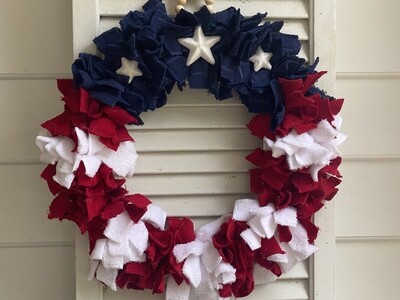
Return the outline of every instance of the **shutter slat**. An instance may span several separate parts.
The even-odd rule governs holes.
[[[264,285],[258,285],[255,289],[250,296],[242,298],[240,299],[253,300],[274,300],[278,299],[293,300],[306,300],[310,298],[307,292],[308,288],[308,280],[279,280],[273,283]]]
[[[295,19],[291,20],[286,20],[282,29],[282,32],[287,33],[298,35],[301,41],[306,41],[309,39],[308,32],[309,32],[308,25],[308,20],[299,19]],[[99,29],[100,33],[104,32],[114,27],[119,27],[119,22],[121,18],[120,16],[114,17],[105,16],[100,19]]]
[[[302,46],[300,51],[298,55],[299,57],[303,58],[308,62],[310,62],[310,58],[309,43],[307,41],[303,41],[305,42],[302,42]]]
[[[307,261],[303,261],[299,263],[292,269],[292,270],[285,274],[281,276],[278,280],[300,279],[305,279],[309,278],[308,266],[308,262]]]
[[[261,141],[257,138],[251,136],[248,129],[207,129],[173,130],[151,130],[131,131],[130,133],[136,141],[136,147],[138,152],[155,152],[178,151],[192,151],[233,150],[253,150],[256,148],[261,146]]]
[[[161,174],[182,173],[186,174],[191,173],[215,173],[223,170],[228,173],[237,172],[245,172],[253,166],[245,160],[245,156],[251,152],[249,151],[199,151],[201,152],[184,153],[186,152],[148,153],[143,153],[139,155],[136,168],[136,174],[140,175],[145,174]]]
[[[234,193],[227,195],[216,194],[214,195],[203,195],[199,194],[193,195],[155,195],[149,196],[150,200],[161,207],[161,208],[169,213],[169,215],[179,217],[197,217],[201,216],[202,220],[200,222],[196,222],[196,225],[200,226],[207,221],[212,221],[212,218],[226,214],[227,212],[231,213],[235,200],[240,199],[252,198],[249,194],[243,193]],[[135,181],[133,180],[131,185],[135,185]]]
[[[307,280],[303,280],[278,280],[275,282],[265,285],[258,285],[254,290],[250,296],[241,298],[239,299],[254,300],[275,300],[279,299],[286,300],[308,300],[307,285]],[[121,290],[118,291],[118,295],[114,292],[110,290],[105,290],[104,295],[103,294],[104,300],[130,300],[134,299],[147,300],[165,300],[165,295],[154,295],[147,291]]]
[[[209,129],[216,128],[245,128],[246,125],[255,114],[249,114],[243,105],[235,107],[211,106],[207,107],[167,107],[151,112],[142,114],[141,116],[146,126],[136,128],[132,128],[133,133],[137,130],[158,129],[162,128],[167,129],[186,129],[205,128]],[[185,92],[189,92],[187,89]]]
[[[127,179],[127,187],[131,193],[141,193],[149,197],[165,195],[209,195],[244,194],[249,193],[248,174],[246,173],[232,173],[228,174],[191,174],[149,175],[138,175],[131,178]],[[194,210],[196,208],[191,205]]]
[[[270,18],[279,19],[309,19],[309,9],[307,0],[271,0],[267,1],[263,0],[231,0],[229,1],[216,1],[213,5],[215,11],[220,11],[225,9],[230,6],[233,6],[242,10],[242,14],[247,15],[253,15],[262,12],[267,11]],[[122,16],[131,10],[140,10],[144,3],[145,2],[134,0],[99,0],[99,16]],[[198,9],[205,3],[202,1],[189,1],[186,7],[190,12]],[[175,14],[174,10],[176,3],[175,1],[164,1],[168,12],[171,14]]]
[[[302,43],[302,48],[299,54],[300,57],[305,58],[308,62],[309,58],[309,48],[308,44],[309,38],[309,27],[307,19],[290,19],[280,18],[285,19],[285,23],[282,32],[290,34],[298,35],[300,40]],[[99,32],[103,32],[113,27],[119,27],[119,21],[122,16],[106,16],[101,18],[99,26]],[[274,20],[279,20],[279,18],[274,18]]]

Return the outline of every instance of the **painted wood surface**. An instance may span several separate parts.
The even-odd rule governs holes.
[[[249,180],[247,170],[251,165],[244,160],[245,155],[261,145],[261,141],[251,136],[245,125],[252,117],[240,103],[239,99],[217,102],[205,91],[186,91],[182,93],[175,91],[169,96],[170,100],[166,107],[155,112],[143,113],[144,126],[139,128],[131,127],[130,132],[136,141],[139,155],[138,164],[138,172],[132,179],[128,179],[127,184],[130,191],[143,193],[167,211],[171,215],[188,215],[194,217],[197,223],[205,218],[231,212],[234,200],[249,196]],[[232,6],[240,7],[243,14],[251,15],[264,10],[269,12],[268,17],[273,20],[282,18],[289,21],[283,31],[299,35],[303,43],[303,57],[310,58],[310,7],[307,1],[296,0],[274,1],[221,1],[215,1],[214,7],[216,11]],[[75,56],[80,50],[79,45],[81,30],[84,37],[93,32],[99,33],[119,24],[117,20],[130,10],[140,9],[142,2],[122,0],[115,1],[100,0],[97,5],[87,6],[79,1],[74,1],[74,7],[88,10],[92,9],[92,16],[84,20],[80,11],[74,18],[75,32],[78,36],[75,46]],[[300,280],[289,274],[288,278],[261,289],[248,299],[262,299],[266,292],[271,299],[309,299],[308,271],[307,277]],[[108,291],[102,296],[106,299],[145,299],[142,293],[123,292],[115,294]],[[172,14],[175,3],[166,1],[167,10]],[[188,10],[196,9],[195,5],[199,3],[189,1]],[[93,287],[95,294],[97,289]]]
[[[38,175],[43,168],[38,159],[39,152],[33,142],[41,122],[61,112],[62,107],[54,80],[58,77],[70,77],[70,65],[72,61],[72,1],[56,0],[2,0],[0,4],[0,35],[5,45],[0,46],[0,157],[1,218],[0,237],[0,298],[9,300],[30,299],[51,300],[56,299],[75,300],[74,225],[47,220],[46,212],[52,197]],[[397,0],[357,0],[353,1],[337,0],[337,95],[347,98],[343,113],[344,129],[350,136],[343,149],[345,156],[343,168],[344,181],[336,200],[335,226],[336,230],[336,299],[394,300],[398,298],[398,282],[400,228],[396,213],[399,209],[396,187],[400,179],[399,168],[400,148],[395,129],[400,127],[397,115],[400,73],[397,56],[400,46],[397,36],[399,4]],[[171,174],[179,156],[188,161],[191,154],[196,156],[196,163],[188,167],[184,164],[174,169],[177,174],[184,175],[198,168],[200,174],[216,174],[223,163],[221,156],[242,157],[248,150],[193,152],[186,156],[181,153],[169,153],[166,161],[161,152],[144,152],[137,168],[140,175],[159,174]],[[309,20],[311,6],[308,1],[260,1],[251,1],[250,14],[256,12],[261,4],[269,3],[269,19],[281,19],[285,11],[288,21],[287,31],[296,30],[308,48],[313,37],[307,37],[304,33],[314,28]],[[154,196],[154,200],[180,216],[190,210],[190,203],[202,203],[210,208],[202,213],[209,217],[196,219],[199,224],[214,214],[222,214],[234,197],[246,195],[168,195]],[[86,244],[78,242],[77,255],[78,260],[76,273],[78,298],[92,300],[101,299],[103,291],[100,286],[86,281]],[[293,278],[305,285],[309,265],[305,264],[296,269],[272,289],[280,288]],[[184,93],[176,93],[168,109],[187,110],[190,106]],[[222,104],[199,92],[197,97],[202,96],[202,102],[193,105],[205,110],[210,104],[214,114]],[[227,173],[243,173],[246,165],[241,158],[227,166]],[[247,1],[217,1],[215,5],[233,5],[248,6]],[[222,123],[226,128],[242,129],[228,117]],[[211,159],[209,154],[216,155],[215,165],[204,166],[201,161]],[[158,130],[156,125],[149,114],[147,130]],[[241,109],[237,101],[231,101],[232,112]],[[140,1],[130,0],[131,10],[141,5]],[[119,297],[106,290],[105,297]],[[198,120],[186,126],[202,126]],[[111,15],[101,19],[97,22],[114,19]],[[163,126],[176,126],[165,119]],[[217,124],[209,123],[207,129],[216,128]],[[247,116],[243,114],[240,122],[245,121]],[[92,26],[95,32],[103,29]],[[164,110],[160,110],[160,121]],[[22,281],[25,288],[19,288]]]

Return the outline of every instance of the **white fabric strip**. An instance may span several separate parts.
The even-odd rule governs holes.
[[[290,170],[296,170],[301,169],[306,167],[310,167],[310,173],[314,181],[318,181],[318,172],[324,167],[330,164],[330,161],[341,155],[338,148],[346,139],[348,137],[339,131],[341,126],[342,120],[340,116],[336,116],[332,126],[326,119],[319,122],[317,128],[305,133],[299,134],[294,130],[284,137],[277,137],[275,141],[269,139],[264,136],[264,150],[268,151],[272,151],[272,156],[277,158],[283,155],[287,155],[287,160]]]
[[[91,254],[90,258],[94,263],[88,278],[94,277],[116,291],[116,285],[115,280],[119,270],[123,268],[124,264],[131,262],[142,262],[146,260],[145,250],[148,248],[148,231],[143,221],[150,222],[159,229],[164,230],[166,218],[166,213],[160,213],[163,211],[153,203],[147,206],[149,213],[144,215],[139,222],[135,223],[131,220],[127,212],[124,212],[109,220],[108,224],[104,232],[106,238],[97,240],[94,248]]]
[[[257,200],[247,199],[236,200],[233,215],[233,219],[240,221],[246,221],[250,227],[241,233],[241,236],[253,251],[261,247],[261,238],[272,238],[275,234],[276,229],[278,225],[293,227],[293,228],[297,226],[297,213],[295,208],[289,207],[276,211],[274,205],[270,204],[261,208]]]
[[[120,143],[117,151],[110,149],[100,142],[99,137],[91,134],[86,133],[79,128],[75,128],[78,140],[77,151],[73,152],[75,145],[72,139],[62,136],[52,137],[50,133],[46,130],[42,131],[36,138],[36,143],[42,153],[40,158],[43,163],[53,164],[57,163],[56,174],[53,178],[56,182],[69,189],[75,177],[74,173],[78,168],[81,161],[84,163],[86,176],[94,177],[98,170],[102,162],[112,169],[118,175],[122,177],[130,177],[134,174],[136,161],[138,157],[136,151],[134,142],[129,141]]]
[[[270,204],[261,208],[257,200],[247,199],[236,200],[234,209],[233,218],[239,221],[246,221],[250,227],[241,233],[241,236],[253,251],[260,248],[262,238],[270,238],[276,235],[276,229],[278,225],[288,226],[292,236],[290,243],[283,243],[279,242],[279,237],[276,238],[280,246],[286,253],[284,254],[277,254],[269,256],[268,260],[276,262],[280,265],[283,273],[285,273],[294,267],[295,264],[306,259],[317,250],[316,246],[309,244],[306,229],[297,221],[297,213],[296,209],[290,206],[276,211],[274,205]],[[265,280],[272,280],[273,276],[267,272],[257,269],[253,272],[257,272],[258,276],[262,277],[261,273],[267,276]],[[256,281],[262,281],[260,278]]]
[[[222,257],[214,247],[212,241],[212,237],[216,234],[227,217],[223,216],[218,219],[203,226],[196,231],[196,240],[185,244],[179,244],[175,246],[173,252],[178,262],[184,261],[183,272],[190,282],[190,298],[184,298],[187,297],[186,291],[180,287],[178,288],[173,285],[168,286],[168,289],[177,289],[171,292],[171,294],[178,295],[178,299],[186,300],[197,299],[201,299],[220,300],[217,290],[222,287],[222,285],[231,283],[236,280],[235,272],[235,268],[231,265],[222,261]],[[181,294],[178,293],[182,290]]]

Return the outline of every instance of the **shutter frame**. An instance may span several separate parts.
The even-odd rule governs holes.
[[[319,212],[315,215],[314,222],[321,228],[320,233],[316,241],[316,246],[320,249],[314,255],[311,261],[311,272],[310,289],[313,293],[313,300],[335,300],[335,268],[334,264],[335,258],[335,226],[334,221],[335,201],[329,203]],[[329,72],[317,83],[330,94],[334,96],[336,85],[336,65],[335,61],[336,55],[336,48],[335,44],[336,38],[336,0],[310,0],[312,14],[311,23],[311,31],[314,35],[312,40],[313,44],[310,51],[312,56],[320,57],[321,61],[318,67],[319,70],[326,70]]]
[[[318,84],[331,95],[335,90],[335,14],[336,4],[335,0],[269,0],[265,10],[270,5],[276,5],[276,9],[270,10],[274,13],[268,16],[273,20],[278,19],[284,19],[292,22],[297,20],[308,25],[308,38],[302,37],[303,31],[299,33],[303,42],[305,56],[312,58],[316,55],[322,59],[318,69],[330,71]],[[312,258],[309,266],[310,278],[303,280],[301,273],[297,270],[299,278],[293,281],[303,285],[309,285],[308,295],[303,294],[291,295],[291,299],[334,300],[334,251],[335,247],[334,230],[334,203],[331,203],[316,215],[315,220],[321,231],[316,243],[320,250]],[[131,10],[139,8],[145,1],[123,0],[73,0],[73,31],[74,37],[73,41],[74,57],[78,57],[79,53],[84,52],[95,54],[97,49],[91,40],[104,29],[101,22],[103,17],[118,17]],[[105,293],[102,285],[95,281],[89,282],[87,278],[89,267],[87,252],[87,238],[77,230],[76,235],[76,300],[93,300],[108,299],[109,292]],[[255,8],[268,1],[252,0],[244,2],[238,0],[219,0],[213,5],[216,11],[229,6],[241,7],[246,15],[245,3],[257,2],[246,14],[253,14]],[[268,285],[259,289],[251,299],[264,299],[266,293],[273,292],[274,287],[269,289]],[[175,1],[168,1],[167,7],[172,12]],[[296,10],[290,7],[294,3],[301,3],[300,9]],[[284,287],[287,279],[280,281],[280,286]],[[285,11],[286,16],[279,15],[279,11]],[[140,299],[144,299],[148,293],[144,293]],[[151,295],[149,299],[157,299]],[[199,4],[204,4],[199,0]]]

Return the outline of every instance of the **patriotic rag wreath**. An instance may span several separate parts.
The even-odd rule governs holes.
[[[166,299],[219,299],[248,296],[256,285],[273,281],[317,250],[313,244],[319,230],[312,220],[313,215],[324,206],[323,202],[333,198],[341,181],[338,169],[342,159],[337,148],[346,138],[340,131],[341,119],[338,114],[344,101],[327,96],[313,84],[325,73],[314,71],[317,63],[306,65],[305,60],[297,57],[301,46],[297,36],[280,33],[283,22],[265,22],[265,13],[246,18],[234,7],[212,14],[206,6],[193,14],[183,9],[173,18],[169,17],[161,0],[149,0],[140,11],[129,12],[120,22],[121,28],[110,29],[94,39],[102,57],[82,53],[72,66],[73,80],[57,80],[65,110],[62,114],[42,124],[43,130],[35,141],[42,152],[41,161],[49,164],[41,174],[55,198],[50,205],[48,218],[73,220],[83,233],[87,232],[90,244],[91,275],[111,288],[149,289],[156,293],[166,292]],[[123,177],[133,176],[137,157],[134,141],[125,128],[127,124],[143,124],[140,113],[162,107],[167,101],[167,96],[175,85],[181,90],[188,84],[190,88],[206,89],[220,101],[231,97],[234,90],[249,111],[257,114],[248,125],[251,133],[263,140],[263,149],[256,149],[245,158],[256,166],[250,172],[251,190],[257,200],[241,199],[236,201],[232,215],[224,216],[196,230],[189,218],[168,217],[163,210],[141,194],[128,195]]]

